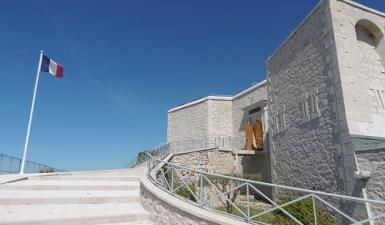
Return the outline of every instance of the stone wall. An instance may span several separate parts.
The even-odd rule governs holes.
[[[216,223],[210,223],[201,219],[186,213],[162,201],[156,197],[151,193],[142,187],[141,188],[141,202],[144,208],[151,213],[152,219],[155,223],[155,225],[179,225],[183,224],[194,225],[213,225]]]
[[[385,137],[385,63],[385,41],[383,37],[381,38],[385,32],[385,14],[367,8],[359,5],[351,1],[337,1],[333,0],[331,3],[332,18],[334,29],[340,75],[340,81],[342,85],[343,95],[348,125],[351,134],[381,137]]]
[[[208,113],[208,107],[209,105],[207,101],[204,101],[197,104],[188,107],[173,111],[169,112],[168,116],[167,139],[168,143],[171,142],[200,138],[208,135],[209,130],[208,123],[209,118]]]
[[[215,149],[208,150],[194,151],[184,153],[176,154],[170,159],[170,162],[176,164],[185,166],[192,169],[201,170],[206,172],[231,175],[236,172],[235,161],[235,157],[231,151],[223,151]]]
[[[341,123],[337,107],[334,76],[338,76],[337,62],[330,11],[329,1],[321,1],[318,5],[272,56],[267,61],[267,75],[270,86],[269,91],[269,123],[270,147],[273,170],[273,182],[286,185],[316,190],[338,193],[344,192],[344,180],[342,156],[339,139],[342,134],[340,129]],[[338,106],[343,108],[343,104]]]
[[[231,112],[232,104],[230,97],[210,96],[199,100],[195,103],[189,103],[179,108],[173,109],[168,112],[168,128],[167,132],[168,142],[173,142],[221,136],[226,136],[230,137],[232,134],[232,116]]]
[[[139,179],[141,183],[140,188],[141,202],[143,206],[151,215],[152,219],[155,223],[155,225],[248,225],[245,222],[203,209],[193,205],[167,193],[152,184],[150,180],[147,177],[143,176]]]
[[[365,186],[366,192],[369,199],[381,200],[385,200],[385,149],[374,149],[371,150],[356,151],[356,155],[359,169],[362,171],[368,171],[372,174]],[[385,213],[385,206],[381,207],[378,205],[372,205],[371,209],[374,215],[378,215],[380,213]],[[381,222],[385,223],[385,217]]]
[[[232,122],[233,132],[232,130],[233,137],[244,137],[244,125],[247,120],[249,111],[258,106],[255,106],[256,103],[263,103],[258,105],[261,109],[261,114],[264,109],[263,101],[267,101],[267,82],[264,81],[256,86],[252,87],[248,89],[249,91],[246,90],[246,93],[237,95],[234,97],[232,105]]]
[[[208,105],[209,103],[209,125],[208,123],[209,129],[209,136],[226,136],[230,137],[232,134],[232,122],[231,124],[232,118],[231,110],[232,108],[232,102],[230,101],[217,100],[213,99],[214,100],[209,100]]]

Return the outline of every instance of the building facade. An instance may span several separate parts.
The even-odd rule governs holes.
[[[221,147],[243,150],[251,150],[257,153],[260,148],[258,142],[262,136],[264,157],[262,161],[251,161],[268,167],[268,176],[265,180],[280,184],[374,199],[385,199],[385,14],[348,0],[322,0],[267,60],[266,65],[267,69],[266,80],[232,97],[211,96],[171,109],[168,113],[168,142],[177,142],[205,137],[230,137],[231,144]]]

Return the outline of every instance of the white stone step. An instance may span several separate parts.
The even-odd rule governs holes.
[[[22,181],[14,182],[0,185],[0,190],[132,190],[139,189],[139,181],[85,181],[79,180],[71,181],[73,180],[68,181],[64,180],[24,180]]]
[[[149,220],[144,220],[142,221],[135,221],[123,223],[103,224],[97,224],[100,225],[155,225],[155,223]]]
[[[77,175],[78,176],[68,175],[50,175],[48,176],[37,176],[28,178],[28,180],[67,180],[72,181],[76,180],[89,181],[137,181],[139,178],[135,176],[90,176],[85,175],[81,176]]]
[[[138,202],[140,199],[140,194],[139,190],[119,190],[97,191],[82,191],[60,190],[0,190],[0,205],[32,204],[96,204],[116,202],[124,203],[131,202]]]
[[[105,204],[76,204],[54,205],[16,205],[0,206],[0,224],[3,225],[71,225],[98,224],[112,224],[117,223],[136,224],[134,223],[129,223],[135,221],[139,222],[144,221],[149,221],[149,213],[145,211],[139,203],[109,203]]]

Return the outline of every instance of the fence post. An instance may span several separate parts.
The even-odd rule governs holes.
[[[249,183],[246,184],[247,190],[247,218],[246,220],[249,224],[250,220],[250,206],[249,191]]]
[[[171,169],[171,191],[173,195],[174,193],[174,166],[172,165],[170,169]]]
[[[200,183],[200,190],[199,199],[200,197],[199,202],[201,209],[203,206],[203,178],[202,173],[199,173]]]
[[[13,159],[14,158],[11,158],[10,169],[9,167],[9,172],[12,173]]]
[[[313,210],[314,221],[314,225],[317,225],[318,223],[317,218],[317,214],[315,200],[314,195],[312,195]]]

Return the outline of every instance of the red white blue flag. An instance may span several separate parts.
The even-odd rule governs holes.
[[[48,57],[44,55],[42,55],[42,62],[40,71],[45,72],[47,72],[53,75],[58,78],[62,78],[64,74],[63,67],[62,65],[55,62],[51,59]]]

